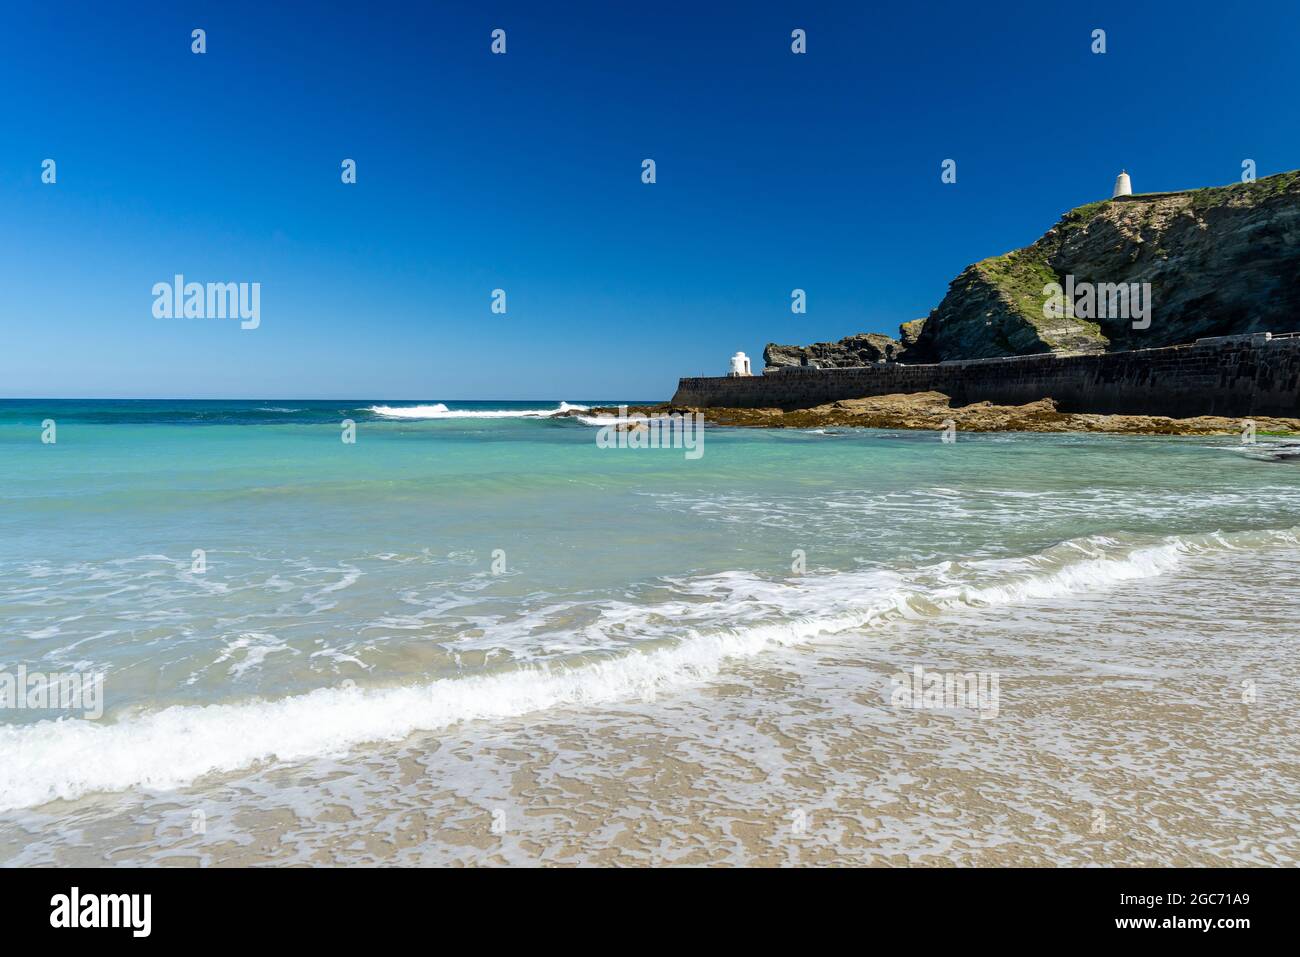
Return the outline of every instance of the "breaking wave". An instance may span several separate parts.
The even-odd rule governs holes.
[[[561,401],[558,407],[553,409],[509,409],[477,410],[449,409],[444,403],[425,404],[410,406],[375,405],[364,409],[378,416],[397,419],[476,419],[499,418],[546,418],[570,411],[584,411],[587,407]]]
[[[662,626],[631,646],[476,675],[381,688],[324,688],[281,699],[177,707],[129,715],[117,721],[63,720],[0,728],[0,810],[36,806],[54,799],[131,788],[169,789],[187,785],[207,773],[233,771],[266,761],[293,761],[340,754],[365,743],[401,740],[414,732],[438,730],[462,721],[505,719],[558,707],[587,707],[628,700],[715,677],[729,660],[753,656],[775,646],[797,645],[822,635],[880,627],[897,620],[934,618],[950,611],[1049,599],[1105,588],[1117,582],[1163,575],[1194,555],[1300,544],[1300,528],[1169,537],[1141,541],[1099,536],[1075,539],[1026,557],[947,562],[904,571],[882,569],[778,579],[738,571],[668,582],[714,625],[686,628],[668,613]],[[628,606],[602,609],[610,621],[627,618]],[[642,621],[655,617],[655,605],[636,608]]]

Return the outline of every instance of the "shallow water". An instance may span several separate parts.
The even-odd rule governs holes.
[[[0,861],[764,862],[1295,862],[1296,722],[1285,702],[1296,685],[1295,630],[1285,610],[1300,546],[1300,467],[1243,458],[1234,440],[964,433],[950,446],[933,434],[870,430],[766,431],[709,429],[699,460],[676,449],[599,449],[583,421],[548,416],[558,403],[274,402],[244,403],[0,402],[0,663],[6,671],[104,674],[102,718],[20,707],[0,710]],[[891,676],[924,669],[1000,676],[996,717],[963,708],[901,709],[891,702]],[[56,420],[57,443],[41,443],[42,420]],[[340,442],[342,419],[356,422],[356,444]]]

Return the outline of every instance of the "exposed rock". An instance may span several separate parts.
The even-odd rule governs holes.
[[[905,350],[915,345],[923,329],[926,322],[926,317],[917,319],[902,323],[899,328],[900,330],[900,341],[903,348]]]
[[[1090,204],[1068,212],[1046,235],[1028,247],[973,264],[954,279],[945,298],[929,316],[912,343],[904,339],[907,362],[928,362],[1061,351],[1094,352],[1145,348],[1190,342],[1202,337],[1269,331],[1286,332],[1300,328],[1300,170],[1226,187],[1133,196]],[[1044,287],[1071,274],[1076,283],[1151,283],[1152,306],[1150,328],[1134,330],[1131,318],[1044,317]]]
[[[786,411],[776,408],[740,409],[718,408],[690,409],[665,405],[630,408],[628,413],[646,415],[656,412],[697,412],[716,425],[773,428],[811,428],[833,426],[849,426],[873,428],[939,430],[951,419],[959,432],[1027,431],[1032,432],[1086,432],[1159,435],[1240,435],[1246,420],[1213,416],[1178,419],[1160,416],[1080,414],[1060,413],[1052,399],[1046,398],[1019,406],[998,406],[984,401],[954,408],[948,396],[936,391],[835,401],[814,408]],[[1259,434],[1300,434],[1300,419],[1256,417],[1253,421]],[[598,409],[586,414],[617,415],[618,409]]]
[[[792,366],[806,366],[815,365],[822,368],[851,367],[869,365],[882,361],[896,361],[902,350],[902,345],[896,340],[882,334],[869,333],[851,336],[836,342],[821,342],[806,346],[780,345],[770,342],[764,349],[765,371]]]

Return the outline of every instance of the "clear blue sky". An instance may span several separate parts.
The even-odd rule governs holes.
[[[1293,0],[1229,6],[1201,2],[1021,3],[387,3],[261,3],[6,3],[0,18],[0,396],[666,399],[681,374],[721,373],[737,348],[757,359],[766,341],[803,343],[880,330],[928,313],[964,265],[1034,240],[1068,208],[1106,196],[1122,166],[1139,192],[1235,182],[1244,158],[1256,159],[1260,176],[1300,166],[1294,71],[1300,59],[1300,10]],[[249,332],[221,320],[154,319],[150,287],[180,272],[190,280],[261,282],[261,328]],[[808,314],[790,314],[790,290],[807,289]],[[507,29],[507,55],[488,52],[494,27]],[[490,313],[492,288],[507,290],[508,314]],[[208,53],[190,53],[192,28],[207,29]],[[358,184],[340,183],[342,159],[358,161]],[[807,30],[808,54],[791,54],[790,31]],[[1090,53],[1092,28],[1107,30],[1107,54]],[[42,159],[57,160],[58,184],[41,184]],[[641,184],[641,160],[656,159],[658,183]],[[939,182],[944,158],[958,161],[958,183]]]

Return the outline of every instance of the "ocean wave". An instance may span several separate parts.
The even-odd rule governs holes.
[[[0,811],[101,791],[178,788],[210,773],[234,771],[267,761],[295,761],[342,754],[364,743],[398,741],[418,731],[435,731],[464,721],[506,719],[558,707],[587,707],[633,699],[716,676],[729,660],[754,656],[772,647],[796,645],[824,635],[877,627],[895,620],[933,618],[951,611],[1055,598],[1102,589],[1119,582],[1163,575],[1192,555],[1300,544],[1300,528],[1131,540],[1100,536],[1072,540],[1026,557],[941,563],[909,571],[874,570],[774,579],[739,571],[673,582],[709,620],[721,622],[738,607],[763,613],[729,625],[684,627],[670,614],[660,636],[605,657],[530,664],[503,671],[388,688],[324,688],[274,701],[177,706],[128,716],[118,722],[66,720],[0,728]],[[658,611],[651,606],[637,609],[641,621]],[[628,614],[624,609],[612,609],[611,621]]]
[[[648,422],[649,418],[645,414],[634,413],[622,418],[615,416],[603,415],[587,416],[579,415],[574,417],[583,425],[594,426],[601,426],[626,422]]]
[[[1300,442],[1290,441],[1252,443],[1229,446],[1208,446],[1237,454],[1244,457],[1260,461],[1277,462],[1291,462],[1300,461]]]
[[[381,405],[368,407],[364,410],[381,417],[401,419],[475,419],[498,418],[546,418],[570,411],[585,411],[588,407],[560,401],[558,408],[547,409],[450,410],[444,403],[425,404],[404,407]]]

